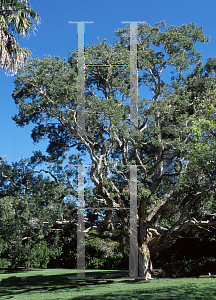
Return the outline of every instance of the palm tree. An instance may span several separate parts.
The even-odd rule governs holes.
[[[31,53],[28,49],[21,47],[15,39],[14,34],[18,36],[18,37],[25,36],[35,29],[35,25],[39,23],[40,20],[38,14],[32,10],[29,4],[29,0],[0,0],[0,67],[4,70],[6,74],[16,74],[19,67]]]

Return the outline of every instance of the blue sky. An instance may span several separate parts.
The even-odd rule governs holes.
[[[66,0],[62,1],[58,0],[48,0],[44,1],[32,0],[30,2],[33,9],[41,16],[41,23],[38,27],[38,30],[28,38],[23,38],[17,39],[22,46],[30,49],[33,57],[38,56],[42,60],[45,54],[56,55],[67,59],[69,52],[73,52],[77,47],[77,24],[69,24],[68,21],[94,21],[94,24],[85,24],[85,45],[89,44],[91,46],[97,41],[97,37],[108,38],[107,43],[112,44],[115,29],[127,27],[120,21],[144,21],[154,26],[155,22],[165,20],[168,25],[179,25],[186,24],[193,22],[198,26],[204,26],[204,33],[211,37],[211,41],[207,44],[197,44],[196,49],[202,52],[204,64],[208,57],[215,55],[216,37],[215,15],[216,7],[216,0],[150,0],[114,0],[103,1],[99,0],[82,0],[76,1]],[[33,126],[29,125],[23,128],[18,128],[15,123],[11,118],[17,112],[14,101],[11,95],[14,88],[13,77],[7,77],[1,70],[0,75],[0,86],[1,90],[0,97],[0,156],[7,154],[6,158],[9,163],[13,161],[18,161],[22,158],[26,158],[31,156],[33,151],[40,150],[45,151],[47,142],[43,140],[34,146],[30,135]],[[90,161],[86,155],[86,159],[84,163],[88,164]]]

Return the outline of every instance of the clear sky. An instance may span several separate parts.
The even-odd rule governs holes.
[[[187,24],[193,22],[198,26],[204,26],[204,33],[211,37],[211,41],[207,44],[197,44],[196,49],[202,52],[204,64],[209,56],[215,56],[216,40],[216,27],[215,22],[216,0],[135,0],[131,1],[127,0],[80,0],[76,1],[68,0],[30,0],[32,8],[41,16],[41,25],[39,25],[35,35],[31,34],[30,38],[20,38],[18,40],[22,47],[26,47],[30,49],[33,57],[38,56],[42,60],[45,54],[56,55],[67,59],[69,52],[73,52],[77,47],[77,24],[69,24],[68,21],[94,21],[94,24],[85,24],[85,45],[89,44],[91,46],[97,41],[97,37],[108,38],[109,45],[113,43],[112,37],[117,37],[113,33],[115,29],[127,27],[120,21],[144,21],[153,26],[157,22],[165,20],[168,25],[178,25]],[[32,156],[32,151],[40,150],[45,151],[47,142],[43,141],[34,145],[30,136],[33,126],[29,125],[23,128],[18,128],[12,118],[17,111],[14,101],[11,95],[14,88],[13,77],[8,77],[0,70],[0,156],[7,154],[6,158],[9,163]],[[91,163],[88,159],[84,163]]]

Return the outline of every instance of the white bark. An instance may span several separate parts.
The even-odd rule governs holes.
[[[152,264],[150,257],[150,252],[148,248],[147,244],[143,243],[141,247],[139,247],[138,251],[138,255],[139,259],[138,261],[139,277],[144,277],[146,281],[147,280],[152,279],[151,276],[151,272],[153,271]]]

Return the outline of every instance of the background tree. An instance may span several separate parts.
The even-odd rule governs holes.
[[[3,70],[7,73],[16,73],[18,68],[25,60],[29,56],[31,52],[27,49],[20,46],[14,36],[15,34],[19,37],[27,35],[30,31],[35,29],[35,25],[39,23],[39,18],[38,14],[33,11],[30,6],[28,0],[1,0],[0,3],[0,61],[0,65]]]
[[[13,118],[20,127],[30,123],[36,124],[31,134],[35,143],[45,136],[49,138],[48,154],[50,161],[65,157],[64,153],[74,147],[81,151],[89,153],[93,165],[90,169],[90,177],[96,188],[94,196],[95,206],[102,204],[110,209],[100,214],[101,220],[97,225],[86,222],[89,231],[93,228],[99,233],[91,235],[103,238],[109,238],[117,241],[123,238],[129,239],[129,211],[125,208],[128,206],[129,176],[128,165],[138,164],[138,236],[139,276],[148,278],[151,268],[149,247],[158,241],[182,231],[191,226],[215,226],[215,155],[210,151],[201,151],[200,154],[208,169],[207,173],[201,163],[194,163],[197,156],[197,148],[200,144],[208,141],[213,146],[215,142],[215,136],[202,134],[203,140],[197,140],[196,132],[200,130],[193,119],[201,115],[205,123],[207,115],[200,105],[200,101],[210,101],[205,87],[215,81],[214,74],[210,76],[201,74],[202,65],[201,56],[194,48],[196,42],[205,42],[209,40],[203,33],[202,27],[197,28],[193,23],[180,26],[167,26],[163,21],[153,27],[145,23],[138,26],[138,66],[140,73],[138,83],[148,87],[153,94],[151,99],[139,97],[138,106],[139,111],[138,136],[128,135],[128,123],[129,105],[125,104],[129,96],[129,68],[105,67],[99,66],[86,68],[86,86],[85,133],[77,135],[76,86],[77,70],[76,53],[70,54],[69,64],[57,57],[45,57],[44,60],[30,59],[16,78],[13,96],[20,112]],[[129,44],[129,28],[116,30],[121,42],[116,39],[113,46],[103,43],[85,48],[86,64],[115,65],[121,63],[129,64],[130,51]],[[169,80],[163,74],[165,67],[173,75]],[[203,84],[200,92],[195,87],[202,80]],[[95,90],[103,92],[103,97],[97,97]],[[192,67],[195,69],[189,74],[183,75]],[[210,70],[212,65],[209,60],[206,69]],[[212,118],[214,118],[214,111],[212,107]]]
[[[24,264],[30,264],[34,267],[46,267],[50,260],[60,256],[63,245],[61,235],[65,228],[64,227],[70,225],[70,229],[75,233],[76,232],[77,216],[75,207],[75,203],[66,200],[73,192],[70,185],[60,180],[58,174],[50,178],[42,176],[41,171],[34,171],[33,166],[29,160],[22,160],[9,166],[6,161],[2,159],[0,164],[1,174],[0,178],[1,182],[0,195],[0,235],[3,247],[1,251],[1,259],[10,257],[13,262],[13,266],[19,266]]]

